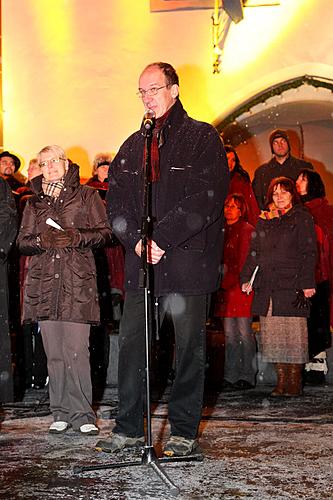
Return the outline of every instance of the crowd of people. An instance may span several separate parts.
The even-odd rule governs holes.
[[[14,396],[12,365],[23,376],[24,388],[48,386],[51,410],[54,420],[49,429],[50,433],[63,434],[70,427],[84,435],[97,435],[99,431],[92,406],[94,365],[106,369],[109,359],[108,324],[119,321],[118,413],[110,436],[98,442],[96,448],[109,453],[144,445],[145,348],[146,302],[145,287],[149,286],[148,312],[154,311],[157,326],[167,319],[174,332],[173,357],[174,376],[168,411],[171,433],[163,451],[166,456],[187,455],[199,451],[198,432],[202,408],[206,362],[206,325],[209,314],[221,319],[225,339],[224,390],[247,390],[256,385],[258,345],[263,361],[275,365],[277,382],[271,396],[301,396],[305,375],[320,384],[326,371],[325,351],[331,344],[330,329],[333,324],[333,206],[328,203],[322,179],[310,163],[292,156],[288,134],[285,130],[274,130],[269,138],[273,159],[255,169],[253,181],[241,164],[236,149],[224,144],[212,125],[189,118],[179,99],[179,77],[171,64],[158,62],[148,65],[139,76],[138,95],[150,117],[124,143],[115,157],[107,153],[97,154],[93,163],[92,176],[84,185],[80,180],[79,166],[72,162],[61,147],[53,145],[44,146],[29,163],[27,181],[19,175],[20,159],[8,150],[0,154],[0,308],[0,329],[2,352],[0,359],[0,403],[12,401]],[[260,340],[257,344],[252,325],[254,316],[260,322]],[[15,347],[11,341],[12,329],[15,333]]]

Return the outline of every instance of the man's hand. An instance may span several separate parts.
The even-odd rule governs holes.
[[[165,253],[165,251],[158,247],[158,245],[152,240],[148,240],[147,245],[147,262],[151,263],[152,264],[157,264]],[[142,240],[139,240],[135,247],[135,253],[140,257],[141,257],[142,245]]]

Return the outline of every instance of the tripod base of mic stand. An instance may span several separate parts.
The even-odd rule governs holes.
[[[170,479],[159,464],[161,463],[178,462],[199,461],[203,461],[203,454],[196,454],[183,456],[167,457],[158,458],[153,447],[151,446],[145,446],[142,450],[142,456],[141,461],[133,461],[117,462],[106,464],[86,466],[74,466],[73,470],[74,474],[90,471],[94,471],[106,469],[120,468],[127,467],[147,465],[151,466],[159,477],[168,487],[172,496],[177,496],[180,492],[180,490]]]

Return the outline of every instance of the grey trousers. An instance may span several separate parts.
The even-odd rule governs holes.
[[[78,430],[82,424],[95,423],[96,418],[92,406],[92,391],[89,354],[89,343],[90,325],[61,321],[40,321],[40,325],[44,348],[46,353],[49,378],[49,387],[50,407],[55,421],[64,421],[70,423],[74,430]]]
[[[246,381],[255,386],[255,376],[257,371],[256,354],[256,344],[254,334],[251,327],[252,318],[243,318],[238,317],[234,318],[224,318],[225,352],[224,379],[231,383],[235,383],[240,380]]]

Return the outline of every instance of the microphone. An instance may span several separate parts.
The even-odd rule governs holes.
[[[146,130],[149,130],[153,128],[155,124],[155,113],[153,110],[149,109],[148,108],[145,112],[143,119],[143,125]]]

